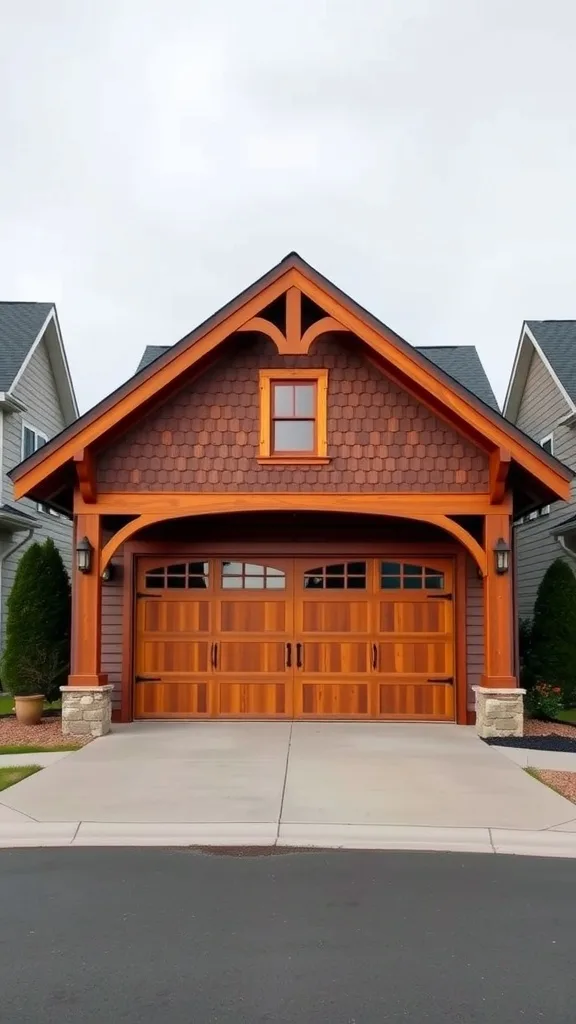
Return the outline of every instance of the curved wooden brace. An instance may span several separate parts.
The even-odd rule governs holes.
[[[118,548],[132,536],[147,526],[161,522],[203,514],[233,513],[240,511],[271,511],[271,499],[275,498],[275,509],[279,508],[277,501],[279,495],[250,495],[250,508],[239,508],[238,496],[223,494],[214,496],[214,500],[202,505],[201,511],[192,509],[180,511],[168,516],[164,513],[156,514],[142,514],[121,528],[108,542],[102,550],[100,561],[100,574],[104,570]],[[487,562],[486,553],[478,542],[459,524],[443,514],[416,514],[383,509],[382,496],[366,496],[366,500],[359,514],[374,514],[424,522],[437,526],[444,530],[456,539],[466,548],[477,564],[483,577],[487,575]],[[335,500],[338,496],[312,494],[309,500],[305,494],[282,495],[284,508],[290,506],[295,510],[335,512]]]
[[[312,344],[317,337],[324,333],[336,331],[350,333],[348,328],[345,327],[332,317],[326,316],[312,324],[303,334],[300,341],[300,347],[303,354],[307,354]]]
[[[262,333],[266,335],[273,341],[279,353],[284,353],[286,348],[286,339],[278,327],[277,327],[269,321],[262,317],[253,317],[237,329],[241,332],[253,331]]]

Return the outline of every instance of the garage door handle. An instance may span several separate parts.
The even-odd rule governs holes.
[[[289,642],[287,642],[286,647],[286,667],[290,668],[292,664],[292,644]]]
[[[429,683],[448,684],[452,685],[454,681],[452,677],[432,677],[427,680]]]
[[[372,668],[374,671],[377,667],[378,654],[377,647],[376,643],[372,643]]]
[[[217,669],[218,659],[218,643],[216,642],[212,644],[211,655],[211,664],[213,669]]]
[[[296,662],[297,668],[302,668],[303,664],[303,643],[296,643]]]

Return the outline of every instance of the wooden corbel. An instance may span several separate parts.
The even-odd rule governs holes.
[[[507,481],[511,463],[511,454],[507,449],[500,447],[492,452],[490,456],[489,474],[490,476],[490,499],[492,504],[501,504],[506,493]]]
[[[97,497],[96,472],[92,452],[88,449],[82,449],[78,452],[74,454],[73,460],[76,468],[76,472],[80,494],[84,502],[88,504],[96,503]]]

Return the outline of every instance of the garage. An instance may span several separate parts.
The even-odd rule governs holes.
[[[139,557],[136,570],[133,710],[136,719],[240,718],[406,720],[453,721],[455,682],[453,560],[387,554],[379,558],[311,557],[283,558],[249,556],[218,558]]]

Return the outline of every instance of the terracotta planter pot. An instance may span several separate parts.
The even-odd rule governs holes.
[[[34,725],[39,723],[42,717],[44,701],[44,695],[34,695],[30,696],[14,696],[16,717],[19,723],[25,725]]]

